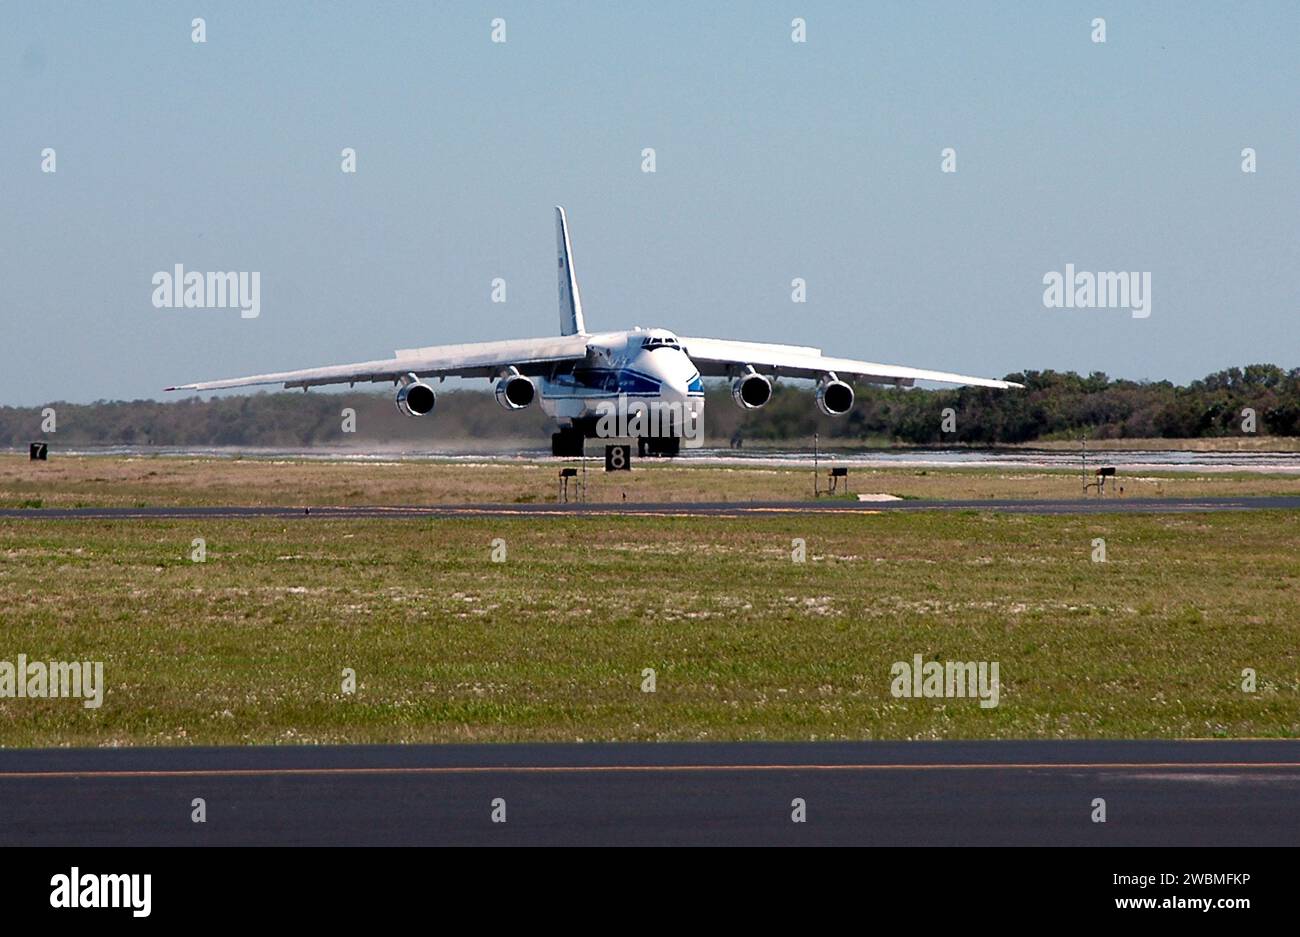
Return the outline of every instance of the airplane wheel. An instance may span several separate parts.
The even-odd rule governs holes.
[[[584,455],[584,438],[582,433],[571,428],[566,428],[552,434],[552,455],[558,457],[580,457]]]
[[[677,457],[680,453],[681,438],[675,437],[642,437],[638,439],[638,448],[640,456],[669,457]]]

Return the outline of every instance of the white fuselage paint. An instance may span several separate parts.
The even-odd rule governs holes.
[[[588,356],[582,363],[558,367],[555,373],[534,379],[544,413],[559,421],[592,419],[598,417],[600,404],[617,404],[621,395],[628,401],[643,401],[650,404],[677,404],[700,417],[704,404],[704,393],[699,371],[671,331],[658,329],[593,334],[588,343]]]

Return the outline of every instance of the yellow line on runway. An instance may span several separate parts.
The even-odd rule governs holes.
[[[421,775],[511,773],[542,774],[575,773],[615,773],[852,771],[1085,770],[1197,770],[1300,769],[1300,762],[1086,762],[1082,763],[860,764],[726,764],[722,765],[684,764],[668,765],[444,766],[208,769],[0,771],[0,779],[77,779],[288,776],[373,775]]]

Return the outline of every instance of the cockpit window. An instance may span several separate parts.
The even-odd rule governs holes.
[[[676,337],[655,336],[644,338],[642,342],[642,347],[646,349],[651,349],[665,347],[680,349],[680,343]]]

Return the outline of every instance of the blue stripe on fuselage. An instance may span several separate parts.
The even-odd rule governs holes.
[[[620,394],[631,397],[648,397],[659,396],[662,391],[661,382],[642,372],[629,368],[586,368],[559,375],[549,382],[552,386],[564,390],[570,389],[576,392],[572,394],[547,393],[553,399],[570,399],[577,397],[604,395],[616,396]],[[688,395],[694,397],[704,397],[704,388],[698,372],[688,385]]]

